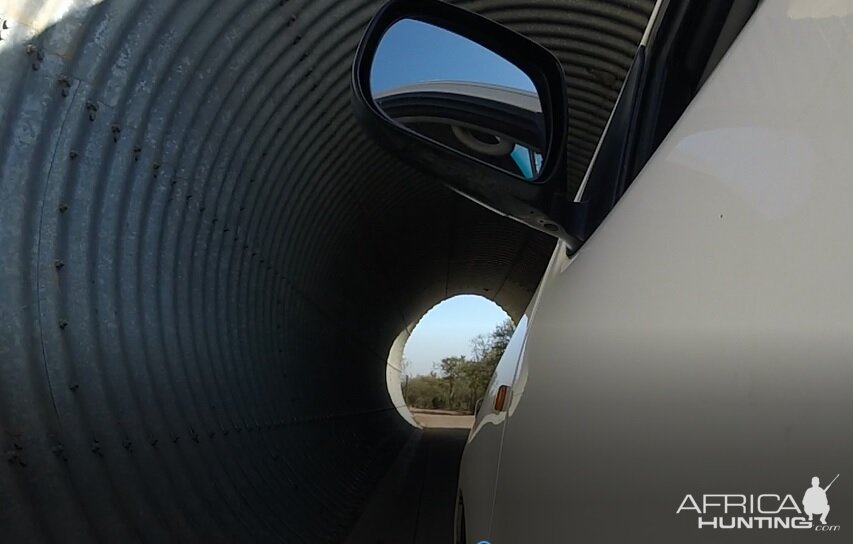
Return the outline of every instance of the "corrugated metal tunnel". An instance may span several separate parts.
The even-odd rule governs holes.
[[[393,341],[437,302],[466,292],[490,297],[516,318],[524,310],[550,256],[553,241],[463,200],[384,154],[363,135],[350,113],[349,67],[361,32],[381,2],[370,0],[0,0],[0,444],[6,460],[0,467],[0,528],[6,542],[258,541],[339,542],[412,429],[396,412],[386,387],[386,364]],[[651,0],[476,1],[461,2],[550,46],[565,64],[571,95],[571,185],[578,184],[606,121],[648,16]]]

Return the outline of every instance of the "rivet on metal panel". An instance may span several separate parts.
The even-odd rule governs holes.
[[[99,107],[96,101],[87,100],[86,104],[86,108],[88,112],[88,116],[90,121],[95,121],[97,112]]]
[[[64,261],[60,260],[62,259],[57,259],[54,261],[54,265],[56,269],[57,270],[61,270],[65,265]]]
[[[58,458],[64,462],[68,463],[68,457],[65,452],[64,446],[60,443],[51,448],[51,452]]]
[[[35,71],[39,70],[41,63],[45,59],[44,51],[34,44],[26,44],[26,53],[28,56],[35,57],[31,65],[32,69]]]
[[[58,83],[60,87],[62,96],[66,98],[69,94],[71,85],[71,80],[65,75],[63,74],[58,77]]]
[[[22,467],[28,466],[18,451],[7,451],[7,460],[9,464],[17,464]]]
[[[64,330],[68,327],[69,323],[65,320],[60,320],[58,324],[60,329],[63,330]]]

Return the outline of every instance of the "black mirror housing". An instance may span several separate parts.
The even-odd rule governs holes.
[[[566,241],[571,250],[582,243],[571,231],[570,204],[566,197],[567,174],[568,102],[565,77],[560,62],[546,49],[529,39],[484,17],[438,0],[392,0],[383,6],[370,23],[358,48],[352,71],[353,108],[359,122],[375,141],[402,160],[425,172],[432,174],[454,191],[494,211]],[[547,145],[536,180],[526,180],[426,137],[394,121],[379,107],[371,89],[371,70],[379,45],[389,28],[403,19],[412,19],[449,31],[478,44],[514,64],[530,78],[540,99]]]

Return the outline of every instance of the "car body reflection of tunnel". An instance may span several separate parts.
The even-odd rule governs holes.
[[[349,68],[361,33],[381,2],[366,0],[155,0],[4,0],[0,6],[0,445],[7,461],[0,468],[0,529],[8,542],[256,541],[341,542],[364,502],[413,431],[396,411],[385,386],[388,353],[401,332],[434,304],[458,293],[491,297],[517,319],[532,296],[553,247],[553,241],[463,200],[383,153],[362,134],[350,113]],[[515,28],[553,49],[566,66],[573,108],[570,187],[576,187],[603,128],[648,15],[651,2],[529,1],[476,0],[460,3]]]

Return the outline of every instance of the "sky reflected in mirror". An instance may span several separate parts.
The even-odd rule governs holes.
[[[411,19],[402,19],[390,27],[378,47],[371,72],[371,87],[373,94],[402,86],[431,81],[456,81],[494,84],[536,93],[535,86],[529,77],[515,65],[486,48],[462,36],[427,23]]]

